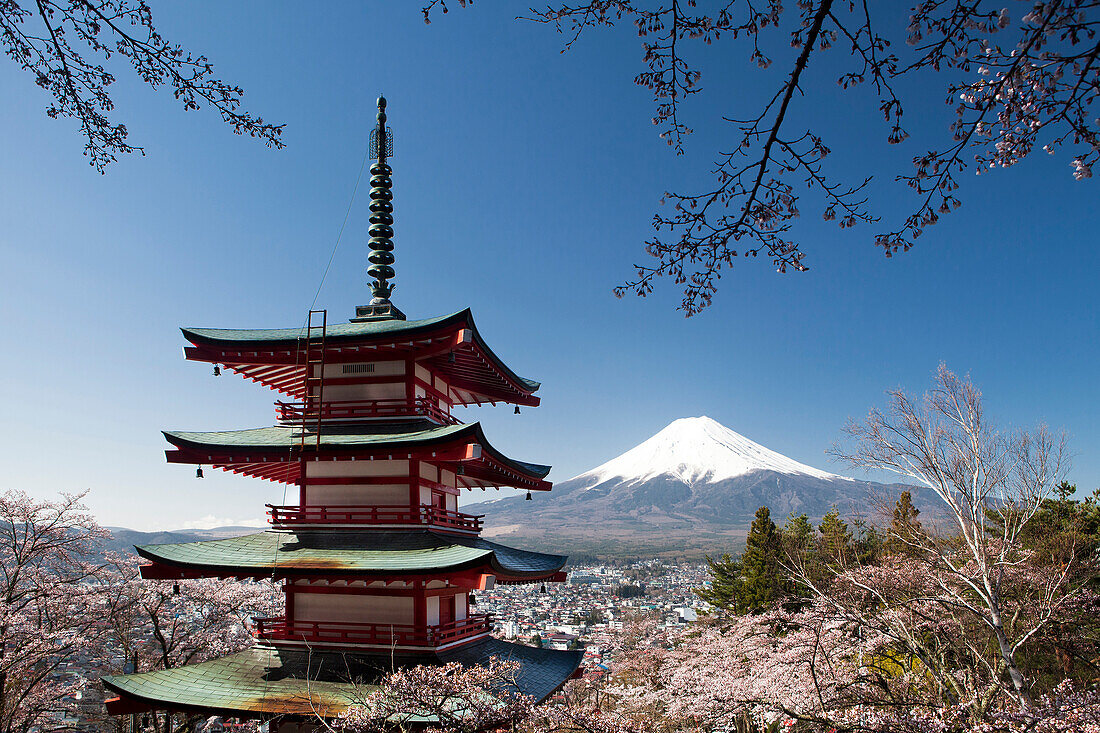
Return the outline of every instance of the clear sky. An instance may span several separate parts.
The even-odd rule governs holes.
[[[892,387],[923,391],[939,361],[972,377],[985,391],[989,411],[1008,427],[1045,422],[1069,432],[1076,457],[1070,478],[1087,491],[1100,486],[1097,279],[1097,183],[1073,181],[1067,159],[1039,156],[1007,171],[964,180],[963,208],[929,231],[912,252],[888,260],[872,246],[873,227],[842,230],[823,222],[808,202],[799,226],[811,271],[778,276],[764,260],[740,262],[724,276],[716,305],[690,320],[676,310],[680,291],[668,282],[647,299],[614,299],[610,289],[632,273],[663,190],[706,186],[707,163],[730,137],[719,117],[747,111],[774,85],[781,61],[766,73],[748,64],[744,50],[710,49],[702,59],[704,92],[684,108],[695,135],[679,159],[657,138],[649,95],[631,82],[641,68],[639,41],[630,30],[591,34],[565,55],[552,29],[511,19],[517,5],[481,1],[424,25],[417,3],[328,4],[305,13],[303,3],[153,3],[154,17],[165,36],[210,56],[221,76],[245,87],[247,109],[287,125],[283,152],[234,136],[211,111],[184,113],[170,95],[155,93],[122,68],[117,69],[116,113],[148,155],[124,158],[101,177],[86,164],[75,123],[47,119],[45,94],[7,59],[0,63],[0,217],[3,419],[0,423],[0,488],[21,488],[37,495],[91,488],[89,502],[103,523],[151,530],[261,519],[265,502],[281,502],[282,486],[211,471],[199,482],[190,467],[165,464],[161,429],[234,429],[271,424],[274,393],[237,377],[212,378],[207,366],[183,360],[179,326],[282,327],[301,324],[333,247],[362,159],[379,91],[386,93],[395,138],[396,302],[412,319],[472,308],[483,336],[518,373],[544,381],[539,409],[481,408],[466,419],[481,419],[492,442],[518,459],[551,463],[560,482],[630,448],[678,417],[705,414],[782,454],[824,469],[846,472],[823,455],[849,416],[860,416]],[[827,62],[821,62],[793,111],[832,145],[830,164],[839,175],[874,175],[877,213],[896,223],[913,201],[891,177],[934,140],[930,134],[890,148],[870,97],[840,94]],[[369,297],[366,285],[366,191],[362,187],[318,304],[344,320]],[[939,88],[918,89],[910,113],[939,125],[944,119]]]

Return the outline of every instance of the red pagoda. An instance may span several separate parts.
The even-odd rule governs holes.
[[[237,654],[179,668],[103,678],[104,685],[119,696],[107,702],[112,714],[156,710],[304,722],[316,715],[337,716],[383,672],[397,665],[454,662],[477,666],[494,657],[518,662],[517,690],[541,701],[576,673],[583,652],[533,648],[492,638],[490,617],[473,611],[473,592],[500,583],[541,583],[564,580],[565,557],[509,548],[480,538],[482,517],[458,511],[463,489],[505,487],[547,492],[549,467],[512,459],[490,444],[478,423],[464,424],[453,414],[453,407],[503,403],[537,407],[539,383],[518,376],[487,346],[468,310],[426,320],[408,320],[390,301],[394,271],[391,175],[392,135],[386,126],[385,99],[379,98],[378,125],[372,133],[369,274],[374,298],[347,323],[329,324],[325,311],[312,311],[304,328],[252,330],[184,328],[186,358],[228,369],[285,395],[288,400],[275,402],[276,426],[217,432],[166,431],[168,462],[217,468],[299,487],[297,504],[268,507],[270,530],[231,539],[137,547],[146,579],[226,578],[275,580],[285,593],[285,611],[278,617],[255,620],[255,645]]]

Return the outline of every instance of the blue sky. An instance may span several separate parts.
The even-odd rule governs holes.
[[[271,424],[273,392],[183,360],[178,326],[277,327],[301,323],[333,247],[362,158],[378,92],[386,92],[395,139],[396,303],[414,319],[472,307],[482,334],[519,373],[543,380],[543,406],[517,417],[504,407],[476,411],[494,444],[518,458],[555,464],[551,478],[561,481],[624,451],[679,417],[704,414],[796,460],[844,473],[824,455],[847,419],[882,403],[885,388],[925,389],[939,361],[974,377],[1003,426],[1029,426],[1041,420],[1069,432],[1076,457],[1070,478],[1087,491],[1100,485],[1097,360],[1097,184],[1072,181],[1068,159],[1040,157],[982,177],[964,176],[963,208],[927,233],[912,252],[887,260],[873,247],[871,226],[845,231],[824,223],[808,201],[798,225],[811,272],[778,276],[763,259],[739,263],[724,276],[716,305],[691,320],[675,310],[680,291],[668,282],[647,299],[614,299],[610,289],[632,273],[663,190],[705,186],[708,161],[730,138],[720,116],[746,111],[773,87],[782,60],[766,73],[748,64],[743,48],[709,48],[701,57],[704,91],[683,110],[695,131],[682,158],[658,141],[649,95],[630,81],[641,68],[639,41],[631,31],[595,33],[564,54],[552,29],[512,20],[514,5],[487,2],[422,23],[417,4],[335,4],[304,15],[301,3],[153,4],[163,34],[209,56],[222,76],[246,88],[246,108],[287,125],[283,152],[234,136],[210,111],[184,113],[169,95],[155,93],[118,68],[116,115],[148,154],[124,158],[101,177],[85,163],[75,124],[45,117],[46,96],[9,62],[0,63],[0,162],[0,247],[5,274],[0,303],[6,358],[0,361],[5,407],[0,429],[1,486],[43,495],[91,488],[89,503],[104,523],[146,529],[262,517],[262,504],[282,500],[282,487],[208,471],[206,480],[164,462],[161,429],[231,429]],[[910,113],[933,123],[906,146],[888,147],[871,98],[838,92],[828,58],[811,70],[807,97],[795,101],[799,124],[821,132],[835,152],[828,161],[838,175],[875,174],[875,210],[890,222],[904,216],[912,199],[891,177],[945,129],[939,88],[914,88]],[[362,188],[318,303],[339,320],[366,300],[366,188]]]

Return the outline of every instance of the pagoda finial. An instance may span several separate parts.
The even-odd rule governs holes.
[[[357,307],[353,322],[390,319],[405,320],[405,315],[388,300],[395,286],[388,281],[395,277],[394,263],[392,187],[391,169],[387,162],[388,157],[393,155],[392,131],[386,126],[386,99],[381,95],[378,99],[377,125],[370,133],[370,145],[371,155],[376,161],[370,168],[371,177],[369,230],[370,240],[369,266],[367,272],[373,279],[371,286],[373,297],[369,305]]]

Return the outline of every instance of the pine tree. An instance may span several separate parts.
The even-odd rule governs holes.
[[[779,569],[780,537],[775,524],[771,519],[769,509],[764,505],[756,513],[746,541],[746,548],[741,558],[742,578],[741,596],[737,608],[739,613],[760,612],[779,596],[780,584]]]
[[[737,603],[740,597],[742,584],[741,575],[742,570],[740,560],[734,560],[728,553],[722,555],[721,559],[717,561],[706,555],[710,580],[710,586],[699,589],[695,592],[703,600],[721,611],[735,611]]]
[[[1070,501],[1076,492],[1077,488],[1075,484],[1070,483],[1066,480],[1062,480],[1054,490],[1058,501],[1062,502],[1066,502]]]
[[[884,546],[883,537],[879,530],[874,525],[870,524],[862,517],[855,517],[852,524],[855,529],[853,547],[854,559],[859,566],[868,565],[877,562],[882,554]]]
[[[908,491],[903,491],[897,501],[893,513],[892,528],[896,530],[907,529],[921,531],[921,524],[917,518],[920,512],[912,503],[911,493]]]
[[[788,515],[787,520],[780,532],[781,556],[783,560],[803,569],[813,578],[818,579],[820,567],[814,549],[814,529],[806,514],[794,515]],[[794,608],[800,606],[805,597],[805,588],[784,572],[781,581],[781,593]]]
[[[904,491],[899,497],[894,508],[890,531],[890,546],[892,551],[899,552],[905,552],[910,549],[913,540],[919,537],[923,532],[921,524],[917,518],[920,512],[912,503],[910,491]]]
[[[847,523],[840,519],[838,510],[834,508],[822,518],[818,528],[819,534],[819,553],[824,562],[844,566],[852,556],[852,536]]]
[[[781,537],[782,547],[786,555],[794,559],[804,559],[812,550],[813,534],[814,530],[806,514],[796,515],[792,513],[788,517],[786,522],[781,531]]]

